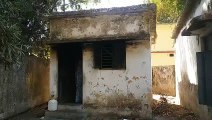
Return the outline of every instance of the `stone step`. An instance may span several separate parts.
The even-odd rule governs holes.
[[[67,111],[61,111],[51,112],[47,111],[45,117],[45,119],[43,120],[122,120],[126,119],[129,120],[133,120],[132,118],[124,117],[120,117],[120,116],[113,113],[101,113],[95,112],[97,113],[83,112],[79,112],[73,111],[75,112]]]
[[[124,110],[122,115],[109,111],[106,109],[91,109],[83,109],[83,106],[81,105],[59,105],[58,108],[58,110],[53,112],[49,111],[46,111],[45,114],[45,119],[43,120],[122,120],[128,118],[130,120],[129,115],[125,114],[128,113],[125,111]],[[133,117],[137,118],[136,116]]]
[[[46,117],[46,118],[42,120],[135,120],[133,119],[122,119],[110,117],[106,117],[102,118],[101,116],[101,118],[97,117],[93,117],[78,119],[80,118],[73,118],[69,119],[71,118],[67,119],[54,118],[50,118]],[[139,118],[138,120],[140,120]]]
[[[81,105],[58,105],[58,110],[77,110],[78,111],[83,109],[83,106]]]
[[[46,117],[42,120],[88,120],[86,119],[82,118],[84,119],[78,118],[70,118],[66,119],[62,118],[56,118]]]
[[[52,118],[53,120],[53,118],[58,119],[68,119],[73,120],[71,119],[75,120],[73,119],[78,120],[82,120],[88,117],[90,115],[86,112],[73,110],[59,110],[54,112],[46,111],[45,113],[45,117],[48,119]]]
[[[65,119],[53,118],[46,117],[42,120],[71,120],[69,119]]]

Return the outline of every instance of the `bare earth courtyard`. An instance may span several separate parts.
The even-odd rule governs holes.
[[[192,112],[186,109],[179,105],[175,105],[175,97],[167,96],[153,95],[153,101],[152,106],[153,116],[152,120],[200,120],[200,118]],[[28,111],[29,112],[23,113],[21,114],[8,119],[9,120],[46,120],[45,116],[45,112],[47,108],[47,104],[40,106]],[[141,120],[138,118],[127,118],[129,119],[123,118],[114,118],[109,115],[104,118],[97,118],[93,120]],[[53,119],[56,120],[68,120],[66,119]]]

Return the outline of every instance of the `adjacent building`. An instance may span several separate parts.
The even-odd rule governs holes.
[[[153,94],[158,94],[171,96],[175,96],[176,93],[175,88],[175,49],[173,44],[175,40],[171,39],[172,31],[175,25],[176,24],[171,24],[159,23],[157,24],[156,25],[157,37],[154,44],[151,45],[151,49],[152,69],[152,79],[153,83],[152,84],[152,88]]]
[[[176,81],[177,94],[180,103],[187,108],[192,110],[199,115],[200,115],[201,119],[212,119],[211,115],[211,110],[210,106],[212,105],[212,81],[211,83],[212,78],[211,74],[212,68],[212,36],[212,5],[211,0],[203,0],[199,1],[187,0],[183,13],[180,17],[178,21],[177,25],[174,30],[172,38],[176,39],[175,48],[176,46],[176,77],[177,83]]]

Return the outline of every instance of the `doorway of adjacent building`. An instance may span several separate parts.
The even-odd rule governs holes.
[[[65,44],[60,44],[57,46],[58,58],[58,99],[59,103],[82,103],[82,45],[78,43],[67,43]]]

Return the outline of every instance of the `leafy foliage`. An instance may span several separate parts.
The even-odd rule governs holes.
[[[157,22],[162,23],[175,23],[180,15],[182,11],[186,0],[153,0],[151,1],[157,5]]]
[[[58,7],[64,12],[68,9],[70,8],[74,10],[78,10],[82,9],[81,6],[82,2],[84,4],[87,4],[88,2],[97,3],[98,3],[102,0],[66,0],[68,1],[64,0],[59,0],[58,3]]]
[[[48,21],[43,17],[50,14],[54,11],[56,11],[56,7],[61,4],[61,0],[0,0],[0,59],[6,63],[19,63],[21,60],[22,56],[31,53],[35,53],[39,56],[45,56],[48,50],[44,43],[44,41],[48,36]],[[79,3],[86,2],[88,1],[86,0],[70,0],[70,7],[75,7],[79,6]]]

